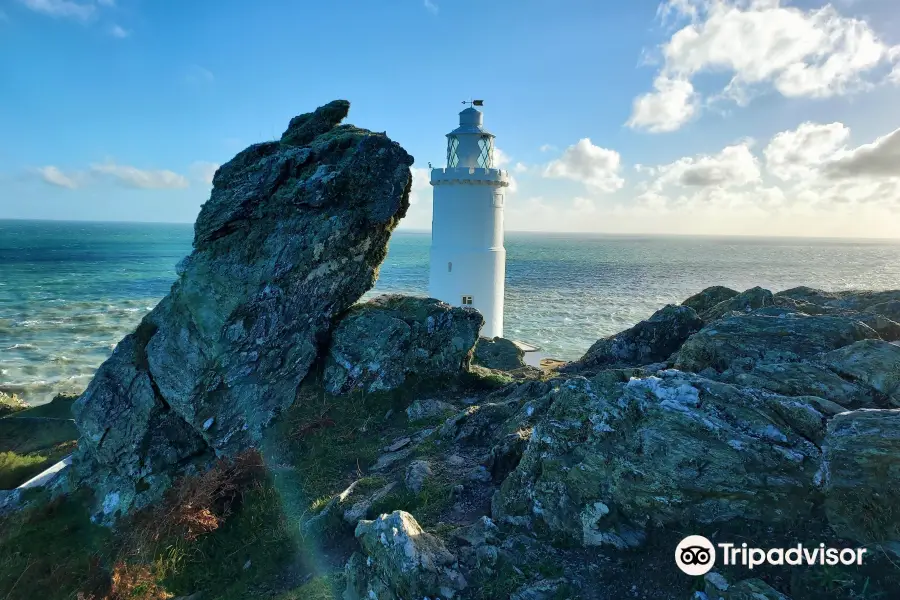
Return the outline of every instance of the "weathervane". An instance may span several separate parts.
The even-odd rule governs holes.
[[[461,103],[465,104],[469,104],[471,106],[483,106],[483,100],[472,100],[468,101],[464,101]]]

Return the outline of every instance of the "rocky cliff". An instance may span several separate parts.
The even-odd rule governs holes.
[[[74,409],[81,434],[79,471],[105,491],[102,510],[107,515],[153,499],[181,467],[215,456],[232,455],[259,442],[262,429],[294,400],[296,389],[314,363],[335,319],[374,284],[391,232],[408,209],[412,157],[384,135],[341,124],[349,109],[348,101],[336,101],[293,119],[280,140],[250,146],[216,171],[211,195],[196,220],[193,252],[181,262],[171,291],[104,363]]]

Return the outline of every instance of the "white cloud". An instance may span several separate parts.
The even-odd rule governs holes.
[[[432,0],[424,0],[424,5],[427,10],[433,14],[438,14],[439,8],[436,3]]]
[[[96,10],[96,6],[90,3],[81,3],[70,0],[20,0],[20,2],[32,11],[47,15],[56,18],[70,18],[85,21],[91,18]]]
[[[117,38],[122,39],[128,37],[131,33],[130,31],[125,29],[118,25],[113,25],[109,30],[110,35]]]
[[[859,235],[863,221],[854,221],[854,214],[866,214],[865,226],[881,232],[890,230],[886,216],[900,211],[900,130],[884,135],[871,143],[852,148],[846,146],[851,131],[841,123],[820,124],[805,122],[794,129],[776,134],[762,151],[766,167],[763,172],[760,159],[752,153],[752,142],[743,142],[726,148],[717,154],[686,157],[665,165],[639,169],[650,178],[638,184],[634,208],[674,214],[690,214],[699,218],[720,218],[732,223],[744,219],[746,228],[767,221],[782,229],[789,225],[799,231],[815,226],[829,235],[852,231]]]
[[[657,167],[656,171],[659,175],[656,184],[657,188],[667,185],[674,185],[690,188],[700,188],[719,187],[725,189],[743,186],[759,181],[761,175],[759,162],[752,153],[748,141],[740,144],[727,147],[715,155],[701,155],[683,158],[670,164]]]
[[[121,185],[129,188],[140,189],[174,189],[185,188],[189,186],[189,180],[184,176],[169,170],[143,170],[132,166],[120,165],[111,162],[91,165],[91,173],[109,177]]]
[[[654,87],[656,91],[639,96],[633,101],[632,115],[627,123],[628,127],[644,129],[654,133],[674,131],[690,120],[697,110],[697,95],[690,81],[686,79],[671,79],[665,76],[658,76],[654,82]]]
[[[566,150],[561,157],[548,163],[544,171],[544,176],[552,178],[563,178],[581,182],[588,186],[602,192],[613,192],[623,187],[624,181],[620,175],[621,165],[621,158],[618,152],[593,145],[589,138],[584,138]]]
[[[217,170],[220,166],[219,164],[205,161],[197,161],[192,164],[190,169],[192,177],[197,181],[208,185],[212,185],[213,178]]]
[[[555,146],[550,144],[544,144],[539,147],[541,152],[549,152],[558,150],[559,149]]]
[[[900,47],[886,45],[865,21],[841,15],[832,5],[807,10],[782,4],[782,0],[667,0],[660,6],[659,13],[664,22],[688,21],[660,47],[662,67],[654,83],[656,90],[635,99],[630,126],[658,132],[677,130],[694,115],[701,96],[695,95],[693,78],[702,73],[725,73],[731,77],[723,89],[710,91],[708,102],[725,100],[745,104],[760,92],[773,89],[784,96],[821,98],[853,93],[884,80],[882,70],[900,59]]]
[[[40,178],[45,182],[52,185],[69,189],[77,189],[80,185],[80,177],[77,173],[68,175],[63,172],[56,166],[43,166],[34,170]]]
[[[528,169],[527,165],[526,165],[521,162],[518,162],[514,165],[513,170],[514,172],[519,174],[524,173],[528,171]]]
[[[774,176],[784,181],[801,179],[813,176],[818,166],[831,157],[849,140],[850,131],[843,123],[820,124],[805,122],[795,130],[781,132],[775,135],[764,151],[767,170]]]
[[[431,193],[432,187],[430,183],[430,176],[431,170],[427,168],[421,168],[411,167],[412,183],[410,194],[410,203],[414,205],[426,202],[430,204],[431,200]]]
[[[501,168],[511,162],[511,158],[504,152],[498,147],[494,148],[493,164],[494,168]]]
[[[839,154],[824,166],[824,173],[832,179],[869,177],[874,179],[893,178],[900,178],[900,128],[890,133],[880,137],[873,142]]]

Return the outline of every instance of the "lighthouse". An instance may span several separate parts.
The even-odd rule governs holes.
[[[483,113],[475,107],[483,105],[477,100],[459,114],[459,127],[447,134],[447,163],[445,168],[432,169],[430,182],[433,187],[433,211],[429,290],[431,296],[454,306],[472,306],[484,316],[483,337],[503,337],[505,275],[504,218],[505,189],[510,185],[508,172],[494,168],[494,136],[483,128]]]

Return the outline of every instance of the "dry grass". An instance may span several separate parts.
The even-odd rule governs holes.
[[[89,595],[78,593],[77,600],[168,600],[174,596],[160,587],[151,569],[145,565],[131,565],[120,562],[115,565],[110,579],[111,586],[109,592],[100,598],[93,594]]]
[[[262,458],[257,451],[251,450],[236,456],[233,460],[219,459],[211,469],[199,475],[181,478],[168,492],[162,501],[134,515],[124,538],[124,546],[127,552],[139,555],[152,548],[160,541],[178,539],[190,542],[205,534],[215,531],[231,512],[234,504],[239,501],[242,491],[264,478],[265,470]]]

